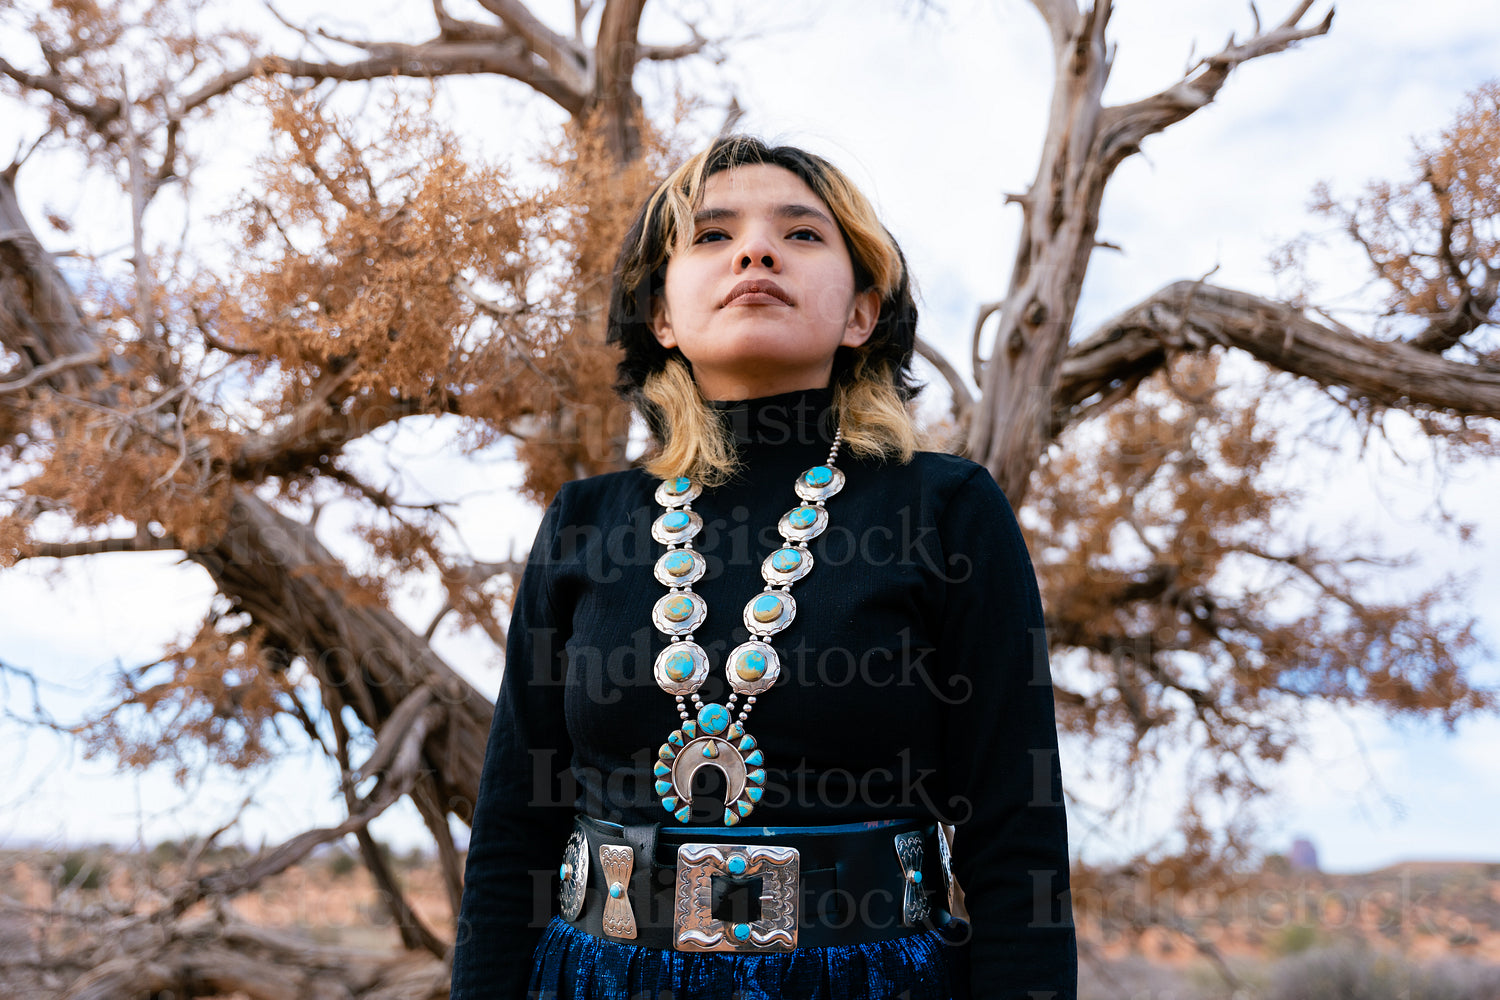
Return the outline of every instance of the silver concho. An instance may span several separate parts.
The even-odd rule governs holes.
[[[802,499],[809,502],[824,500],[840,492],[845,483],[844,472],[834,467],[825,465],[809,469],[797,478],[794,487],[796,494]],[[811,485],[808,480],[823,471],[832,474],[825,485]]]
[[[633,939],[637,937],[637,928],[629,895],[629,889],[635,853],[631,847],[619,845],[601,845],[600,850],[600,865],[608,887],[605,897],[602,925],[605,935],[619,939]]]
[[[683,548],[676,548],[667,550],[655,563],[654,574],[657,581],[668,587],[690,586],[702,577],[706,570],[706,561],[702,555],[691,549]],[[679,575],[673,575],[668,568],[681,563],[684,558],[691,562],[691,568]]]
[[[693,510],[668,510],[659,515],[652,524],[651,533],[654,540],[662,544],[671,545],[688,542],[701,531],[703,524],[701,517]],[[678,519],[686,517],[686,524],[678,530],[670,530],[667,526],[674,519]]]
[[[743,614],[743,622],[753,636],[769,636],[780,632],[791,624],[796,615],[796,602],[789,592],[774,590],[761,592],[747,602]],[[779,605],[774,617],[765,617],[756,607],[763,602],[769,603],[774,598]]]
[[[679,507],[690,503],[701,494],[701,487],[696,483],[683,477],[673,480],[665,480],[658,484],[655,493],[655,502],[662,507]],[[674,488],[684,482],[688,483],[685,489],[677,492]]]
[[[943,890],[946,901],[946,909],[950,912],[954,911],[955,899],[955,885],[952,866],[951,848],[943,827],[940,826],[937,831],[940,865],[944,881]]]
[[[775,586],[786,586],[806,576],[811,571],[814,561],[811,552],[804,548],[792,545],[787,545],[774,551],[764,560],[761,568],[762,576],[768,584]],[[796,565],[785,569],[778,569],[775,563],[779,561],[784,564],[790,560],[789,553],[796,553]]]
[[[780,669],[779,656],[769,644],[752,639],[734,648],[725,660],[726,670],[732,689],[743,695],[759,695],[773,686],[779,676]],[[764,657],[764,669],[760,676],[747,678],[739,673],[739,658],[743,655],[752,655],[757,653]]]
[[[670,592],[657,600],[652,611],[652,620],[655,627],[665,634],[673,636],[690,634],[706,619],[707,609],[706,602],[698,595],[690,591],[679,592]],[[683,609],[688,610],[685,615],[678,614]]]
[[[827,511],[821,507],[805,505],[786,512],[778,522],[778,533],[789,542],[803,542],[817,537],[826,529],[829,521]],[[802,526],[794,524],[794,517],[802,510],[814,511],[812,523]]]
[[[924,877],[922,835],[918,832],[907,832],[895,835],[894,846],[904,874],[905,888],[903,903],[903,922],[908,926],[917,926],[929,917],[929,906],[921,887]]]
[[[710,668],[706,653],[697,643],[690,641],[671,642],[657,655],[654,665],[654,678],[659,687],[672,695],[688,695],[699,689],[706,678]],[[680,680],[672,677],[667,668],[676,657],[684,654],[692,660],[692,669],[690,675]]]
[[[583,832],[575,828],[570,835],[565,848],[563,862],[559,870],[560,881],[559,898],[561,914],[565,919],[571,921],[576,919],[583,906],[589,870],[589,859],[586,838]]]

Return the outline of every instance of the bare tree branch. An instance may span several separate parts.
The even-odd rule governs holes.
[[[277,75],[321,81],[362,81],[397,76],[425,79],[454,75],[493,73],[523,82],[571,113],[580,113],[589,99],[589,90],[578,90],[530,60],[520,40],[514,39],[501,43],[460,41],[452,42],[436,39],[413,45],[395,45],[383,55],[347,63],[309,61],[271,56],[256,59],[240,67],[225,72],[182,99],[177,114],[183,116],[253,77]]]
[[[641,112],[639,97],[633,88],[633,73],[640,56],[638,39],[639,23],[646,0],[605,0],[595,51],[607,55],[596,64],[595,99],[607,122],[610,147],[617,161],[622,164],[634,161],[640,154],[639,116]]]
[[[27,73],[0,56],[0,74],[9,77],[25,89],[37,91],[47,94],[64,106],[71,113],[84,120],[96,131],[102,131],[120,116],[122,104],[114,98],[100,97],[89,103],[74,98],[69,92],[69,82],[59,74],[39,75]]]
[[[1417,406],[1466,416],[1500,417],[1500,370],[1446,359],[1414,343],[1377,340],[1316,322],[1296,308],[1251,294],[1199,282],[1184,281],[1171,284],[1116,317],[1068,351],[1054,400],[1057,428],[1077,420],[1076,408],[1087,400],[1124,383],[1134,384],[1161,367],[1171,354],[1217,345],[1241,349],[1272,367],[1310,379],[1320,385],[1346,391],[1374,407]]]
[[[60,543],[44,543],[33,546],[22,553],[25,558],[49,558],[62,559],[108,553],[165,551],[180,550],[181,544],[169,537],[159,537],[149,534],[138,534],[133,536]]]
[[[1021,502],[1055,423],[1050,412],[1088,264],[1097,244],[1098,214],[1106,186],[1118,164],[1138,150],[1141,141],[1211,102],[1232,70],[1245,61],[1287,48],[1299,40],[1327,32],[1332,16],[1311,28],[1297,28],[1311,3],[1301,0],[1284,23],[1241,44],[1234,43],[1190,69],[1184,79],[1162,93],[1127,106],[1104,108],[1101,97],[1112,66],[1112,47],[1105,38],[1111,3],[1101,0],[1077,17],[1066,17],[1069,0],[1033,0],[1053,32],[1057,56],[1048,128],[1035,180],[1020,200],[1025,217],[1008,289],[1000,307],[993,348],[978,374],[985,405],[976,409],[964,448],[969,456],[987,466],[1014,505]],[[982,313],[975,330],[981,329],[988,313]]]
[[[0,381],[0,395],[23,392],[40,382],[46,381],[55,375],[78,368],[98,365],[107,357],[106,352],[96,350],[56,358],[32,369],[24,375],[10,380]],[[4,242],[6,234],[0,234],[0,242]]]
[[[1067,43],[1079,14],[1075,0],[1030,0],[1043,20],[1051,34],[1055,51],[1060,52]]]
[[[481,6],[495,14],[509,30],[513,33],[563,81],[576,92],[584,93],[591,89],[593,70],[587,51],[572,40],[552,31],[519,0],[480,0]]]
[[[258,856],[246,865],[210,873],[182,887],[159,915],[164,919],[176,919],[195,903],[209,896],[231,896],[245,891],[298,862],[319,845],[333,841],[364,827],[407,793],[418,779],[422,743],[432,729],[441,724],[445,713],[441,707],[429,705],[412,723],[402,737],[400,745],[384,779],[362,804],[363,808],[336,826],[309,830]]]
[[[1244,43],[1236,43],[1232,37],[1224,49],[1201,60],[1177,83],[1150,97],[1129,104],[1104,108],[1099,133],[1102,142],[1098,158],[1108,169],[1138,150],[1139,145],[1147,136],[1159,132],[1212,102],[1232,71],[1241,64],[1260,57],[1284,51],[1298,42],[1325,34],[1331,28],[1334,12],[1331,7],[1322,21],[1308,27],[1297,27],[1314,0],[1299,0],[1289,16],[1271,31],[1255,34]]]
[[[955,418],[961,426],[965,427],[974,407],[974,398],[966,380],[943,354],[923,338],[918,337],[915,346],[916,352],[936,368],[949,386],[952,394],[952,407]]]

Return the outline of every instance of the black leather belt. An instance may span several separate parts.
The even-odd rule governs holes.
[[[946,846],[934,824],[910,820],[822,827],[663,828],[658,825],[624,827],[579,815],[560,870],[562,917],[575,927],[607,939],[659,949],[753,953],[863,943],[911,935],[948,922]]]

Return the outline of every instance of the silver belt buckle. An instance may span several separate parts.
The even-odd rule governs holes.
[[[796,948],[799,918],[800,858],[798,850],[789,847],[692,843],[680,846],[677,853],[677,879],[674,910],[674,949],[681,951],[718,951],[748,953],[787,951]],[[717,876],[739,881],[755,877],[762,878],[761,919],[745,923],[729,923],[712,916],[712,879]]]

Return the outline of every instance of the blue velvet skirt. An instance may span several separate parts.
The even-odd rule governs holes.
[[[897,939],[855,945],[797,949],[790,952],[743,955],[660,950],[613,942],[576,929],[554,917],[538,943],[529,994],[535,1000],[828,1000],[956,1000],[967,996],[964,941],[968,935],[968,926],[957,920],[948,926]]]

